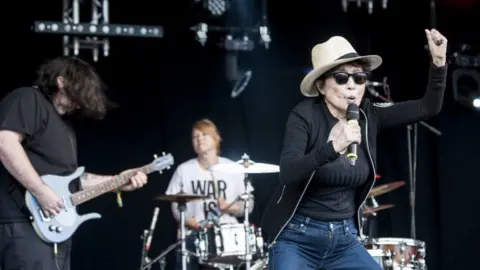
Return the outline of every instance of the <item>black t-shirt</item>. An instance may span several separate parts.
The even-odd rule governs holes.
[[[43,93],[33,87],[23,87],[15,90],[8,94],[0,103],[0,130],[9,130],[24,134],[25,138],[22,144],[27,155],[34,168],[40,176],[47,174],[62,175],[67,175],[75,171],[77,167],[76,140],[73,130],[63,119]],[[0,168],[0,223],[28,221],[28,217],[24,202],[25,188],[15,179],[9,173],[2,164]],[[71,189],[78,190],[79,184],[78,180],[72,183]],[[20,194],[21,200],[17,200]]]

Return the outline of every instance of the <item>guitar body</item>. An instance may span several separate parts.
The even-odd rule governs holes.
[[[36,198],[28,190],[25,197],[27,209],[28,208],[33,218],[32,223],[35,231],[42,240],[48,243],[60,243],[69,239],[76,231],[79,226],[86,221],[92,219],[97,219],[101,218],[101,215],[97,213],[91,213],[80,216],[76,210],[76,206],[73,205],[71,197],[72,194],[69,189],[69,183],[79,177],[83,174],[85,167],[79,167],[75,172],[67,176],[45,175],[41,177],[44,182],[61,198],[65,206],[56,217],[45,217]]]
[[[76,231],[81,224],[91,219],[98,219],[102,216],[97,213],[91,213],[79,216],[76,210],[78,205],[129,183],[131,177],[138,172],[142,172],[146,174],[167,169],[174,164],[174,160],[171,154],[164,155],[157,158],[152,162],[139,168],[132,172],[118,175],[109,180],[100,183],[92,187],[76,192],[72,194],[69,189],[69,184],[74,180],[80,177],[85,171],[85,167],[80,167],[73,173],[67,176],[45,175],[41,177],[45,184],[49,186],[60,198],[65,206],[56,217],[45,217],[35,196],[27,190],[25,197],[26,205],[31,214],[33,227],[38,236],[45,242],[50,243],[60,243],[69,239]]]

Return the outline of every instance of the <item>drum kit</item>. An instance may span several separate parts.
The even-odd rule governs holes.
[[[268,246],[262,235],[262,229],[249,223],[249,201],[252,195],[243,192],[234,202],[241,200],[244,204],[244,224],[218,224],[218,221],[209,218],[201,223],[201,228],[195,238],[195,251],[187,250],[185,219],[186,203],[193,201],[208,199],[210,197],[199,195],[187,194],[182,191],[172,195],[160,195],[154,200],[173,202],[177,203],[180,216],[180,240],[169,247],[156,258],[152,260],[142,254],[142,261],[140,270],[151,269],[153,264],[160,261],[161,270],[165,268],[165,257],[178,246],[181,246],[180,250],[183,270],[187,269],[187,263],[192,255],[198,259],[199,264],[211,269],[238,269],[255,270],[268,269]],[[375,186],[369,193],[367,198],[371,201],[370,205],[364,204],[361,209],[360,240],[362,244],[383,269],[395,270],[399,269],[412,270],[426,269],[425,261],[426,253],[425,242],[412,239],[400,238],[371,238],[363,234],[363,228],[369,217],[374,216],[380,211],[394,207],[392,204],[379,205],[374,197],[390,192],[402,186],[406,183],[401,181]],[[228,173],[241,173],[245,175],[244,179],[245,191],[250,181],[249,174],[277,173],[280,171],[279,166],[265,163],[257,163],[251,160],[245,153],[238,162],[230,164],[220,164],[212,167],[213,171]],[[381,177],[377,174],[377,179]]]
[[[370,201],[370,205],[364,204],[361,209],[361,218],[360,241],[373,258],[379,263],[382,269],[395,270],[426,270],[426,246],[425,242],[413,239],[403,238],[373,238],[363,234],[363,228],[369,217],[376,216],[379,211],[392,208],[395,205],[389,204],[379,205],[374,197],[393,191],[406,184],[402,181],[392,183],[379,185],[373,188],[369,193],[367,197]],[[377,174],[377,179],[381,177]]]

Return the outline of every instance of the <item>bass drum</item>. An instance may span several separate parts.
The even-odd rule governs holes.
[[[376,261],[380,264],[383,269],[390,270],[425,270],[427,269],[425,261],[426,253],[426,247],[425,242],[413,239],[399,238],[372,238],[374,239],[369,239],[364,242],[364,246]]]

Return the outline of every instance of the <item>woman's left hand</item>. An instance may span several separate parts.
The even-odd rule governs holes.
[[[437,66],[439,67],[444,66],[446,62],[446,58],[447,44],[448,40],[438,31],[434,29],[431,30],[425,29],[426,36],[428,41],[429,50],[432,58],[432,62]]]

